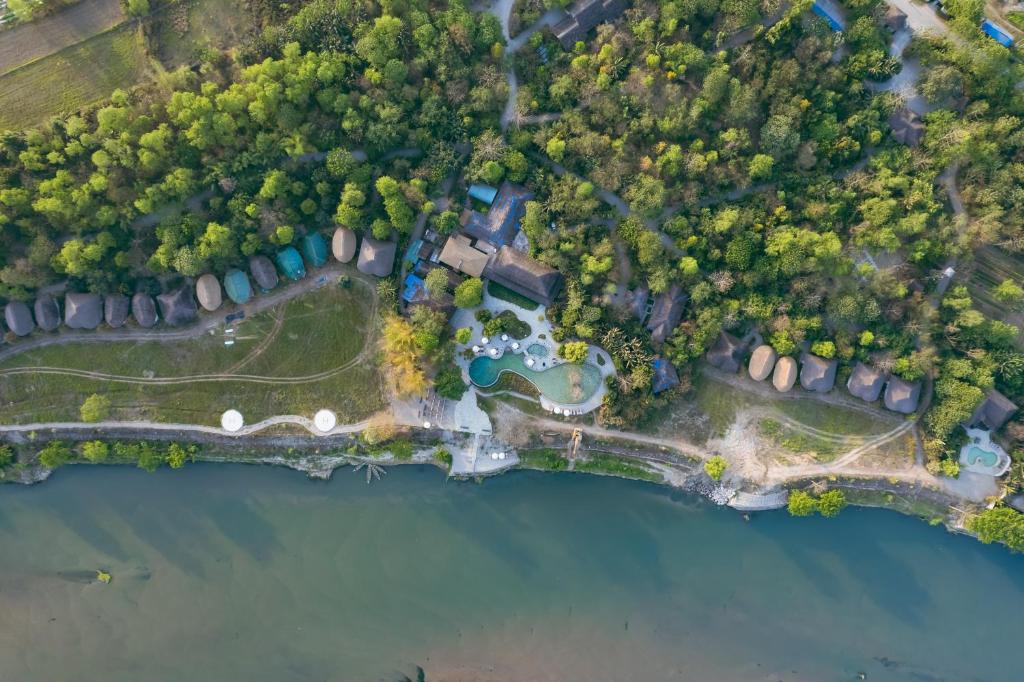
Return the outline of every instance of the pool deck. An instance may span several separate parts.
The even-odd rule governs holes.
[[[531,344],[541,344],[549,350],[549,355],[533,367],[540,371],[566,362],[557,356],[558,343],[552,339],[552,325],[547,318],[544,305],[531,311],[489,295],[485,286],[483,303],[479,307],[470,309],[458,309],[452,317],[451,326],[456,329],[468,326],[472,331],[471,342],[465,345],[457,344],[456,362],[462,371],[464,380],[470,385],[470,390],[475,392],[476,387],[469,378],[468,367],[473,358],[463,358],[463,350],[479,344],[483,334],[483,325],[475,319],[475,312],[484,307],[495,316],[508,309],[531,327],[531,335],[518,341],[511,338],[504,342],[499,337],[490,339],[487,348],[498,348],[498,358],[507,353],[523,353]],[[601,381],[595,393],[586,401],[576,404],[564,404],[556,402],[541,393],[540,404],[545,410],[570,415],[586,414],[599,408],[607,391],[605,380],[616,372],[609,353],[591,344],[587,361],[595,366],[601,373]],[[519,345],[518,350],[513,351],[511,345],[515,340]],[[604,365],[597,361],[599,357],[603,360]]]
[[[1001,446],[991,440],[991,433],[985,429],[975,428],[966,429],[969,440],[960,450],[959,459],[962,470],[995,477],[1003,476],[1009,468],[1011,461],[1009,456]],[[997,458],[996,466],[987,466],[978,461],[970,462],[969,451],[975,447],[995,454]]]

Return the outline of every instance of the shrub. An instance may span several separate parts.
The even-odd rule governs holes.
[[[704,470],[713,481],[720,481],[727,467],[727,463],[725,459],[719,455],[715,455],[704,462]]]
[[[97,394],[92,394],[86,398],[80,408],[80,416],[83,422],[95,423],[103,420],[109,415],[111,404],[109,398],[103,395]]]

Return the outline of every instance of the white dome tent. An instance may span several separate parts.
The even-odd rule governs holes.
[[[244,419],[242,414],[238,410],[230,409],[223,413],[221,420],[221,425],[224,430],[233,433],[238,432],[244,425]]]

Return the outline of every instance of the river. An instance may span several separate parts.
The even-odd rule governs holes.
[[[194,680],[393,682],[424,668],[427,682],[587,681],[816,682],[855,680],[862,671],[870,681],[955,682],[1020,680],[1018,619],[1024,611],[1024,558],[887,511],[848,509],[837,519],[790,519],[784,512],[756,515],[752,520],[658,486],[573,474],[512,473],[480,484],[448,482],[437,470],[405,466],[368,486],[361,474],[338,470],[331,482],[311,482],[298,473],[266,467],[198,465],[154,474],[114,467],[76,467],[58,472],[41,486],[0,488],[0,680],[167,681]],[[90,579],[98,567],[113,574],[107,585]]]

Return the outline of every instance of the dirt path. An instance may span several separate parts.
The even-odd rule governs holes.
[[[0,33],[0,75],[26,64],[43,58],[112,28],[125,20],[118,0],[82,0],[75,5],[48,17],[20,25]]]

